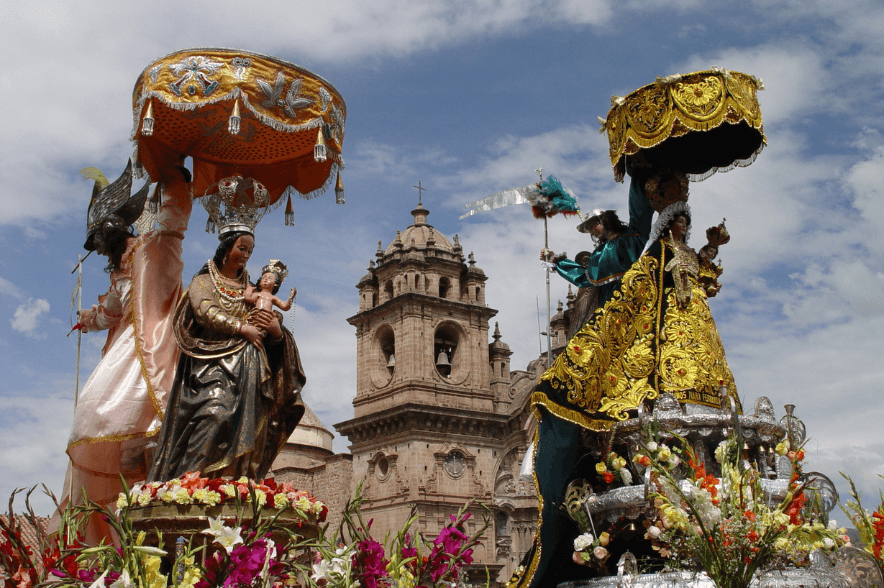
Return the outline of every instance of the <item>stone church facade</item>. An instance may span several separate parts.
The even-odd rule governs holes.
[[[374,519],[372,534],[380,538],[401,528],[414,509],[419,516],[413,530],[432,540],[460,507],[473,500],[467,532],[477,531],[486,515],[491,523],[474,555],[469,578],[484,581],[486,565],[493,581],[506,582],[531,544],[536,525],[537,503],[532,479],[518,475],[536,423],[527,408],[528,397],[545,365],[542,357],[523,370],[510,370],[510,348],[503,342],[496,322],[492,332],[489,322],[498,312],[485,303],[485,273],[478,267],[472,253],[466,257],[456,235],[453,243],[427,223],[428,211],[420,203],[411,213],[415,220],[384,249],[380,243],[366,275],[358,283],[359,311],[347,320],[356,328],[357,379],[353,418],[334,426],[350,442],[350,454],[333,454],[332,436],[310,409],[272,468],[278,481],[290,481],[328,503],[333,526],[345,502],[362,481],[365,520]],[[562,343],[568,320],[560,307],[551,328]]]

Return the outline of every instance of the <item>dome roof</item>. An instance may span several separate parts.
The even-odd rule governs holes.
[[[305,411],[303,416],[292,434],[288,439],[288,443],[322,448],[332,452],[333,450],[333,435],[322,423],[309,406],[305,403]]]
[[[429,212],[419,203],[417,208],[410,212],[414,215],[414,224],[398,234],[396,239],[386,248],[385,254],[390,254],[395,252],[400,245],[406,250],[413,248],[425,248],[428,242],[432,242],[433,246],[438,249],[453,252],[454,249],[452,245],[444,235],[435,230],[432,226],[427,224],[426,220]]]

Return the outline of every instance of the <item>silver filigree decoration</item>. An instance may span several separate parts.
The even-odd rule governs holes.
[[[839,572],[849,581],[852,588],[884,588],[884,578],[873,557],[866,552],[855,547],[843,547],[839,550],[836,567]]]
[[[285,75],[280,71],[272,87],[266,80],[259,78],[255,79],[267,98],[261,104],[266,108],[274,108],[278,106],[283,107],[285,113],[290,117],[296,117],[296,110],[303,108],[313,103],[313,99],[299,96],[303,79],[297,78],[292,82],[283,99],[282,95],[285,84]]]
[[[802,445],[806,438],[806,428],[803,422],[797,417],[793,413],[795,405],[790,404],[785,405],[786,415],[780,421],[780,425],[784,428],[792,446],[797,447]]]
[[[667,76],[657,76],[655,83],[659,86],[669,86],[680,81],[683,76],[678,73]]]
[[[291,118],[296,116],[296,110],[303,108],[312,104],[315,100],[311,98],[301,97],[299,96],[303,79],[299,78],[293,81],[286,95],[284,110]]]
[[[322,111],[325,111],[332,100],[332,97],[328,90],[324,87],[320,87],[319,92],[321,107]]]
[[[627,550],[621,557],[617,564],[618,574],[617,588],[632,588],[635,584],[638,574],[638,565],[635,556]]]
[[[162,69],[163,65],[162,64],[158,64],[148,70],[148,75],[152,83],[156,83],[159,74]]]
[[[220,82],[211,80],[207,77],[216,73],[224,64],[219,62],[215,62],[203,56],[190,56],[178,63],[168,66],[175,76],[180,76],[178,80],[170,84],[170,88],[177,96],[181,96],[184,85],[188,82],[197,82],[201,88],[204,96],[210,96],[217,88]],[[196,85],[190,83],[187,89],[190,95],[196,94]]]
[[[244,57],[236,57],[231,60],[231,67],[233,68],[234,76],[237,80],[242,81],[248,68],[250,68],[252,63],[250,58]]]
[[[802,477],[806,480],[805,493],[809,499],[805,508],[808,512],[818,505],[821,512],[830,512],[839,503],[839,496],[833,481],[823,474],[818,472],[808,472]]]
[[[342,111],[337,107],[333,107],[331,111],[331,119],[330,130],[335,141],[340,145],[343,140],[345,125],[345,118]]]

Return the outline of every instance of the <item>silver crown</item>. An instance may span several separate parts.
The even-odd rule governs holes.
[[[252,179],[239,176],[233,176],[223,179],[208,188],[202,200],[209,217],[206,228],[207,232],[212,233],[218,228],[219,239],[223,239],[226,234],[236,231],[243,231],[253,234],[256,226],[270,209],[270,196],[264,185]]]
[[[265,273],[270,272],[275,273],[278,277],[280,285],[288,275],[287,266],[277,259],[270,259],[268,265],[264,266],[261,273],[262,277]]]

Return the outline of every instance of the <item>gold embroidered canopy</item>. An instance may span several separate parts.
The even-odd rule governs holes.
[[[337,179],[341,194],[339,170],[343,165],[341,154],[347,108],[340,93],[326,80],[299,66],[276,58],[236,49],[183,49],[149,64],[137,79],[133,93],[134,123],[132,138],[136,143],[135,161],[156,181],[163,167],[176,165],[182,155],[193,157],[194,194],[203,194],[210,186],[223,178],[235,175],[257,179],[266,187],[274,204],[284,193],[295,191],[307,199],[322,192]]]
[[[764,86],[757,77],[738,72],[715,68],[705,71],[661,77],[624,97],[612,96],[612,107],[602,125],[602,132],[607,132],[611,160],[617,182],[623,180],[625,169],[625,156],[645,150],[648,157],[664,165],[683,171],[694,181],[702,180],[716,172],[749,165],[766,143],[757,93]]]

